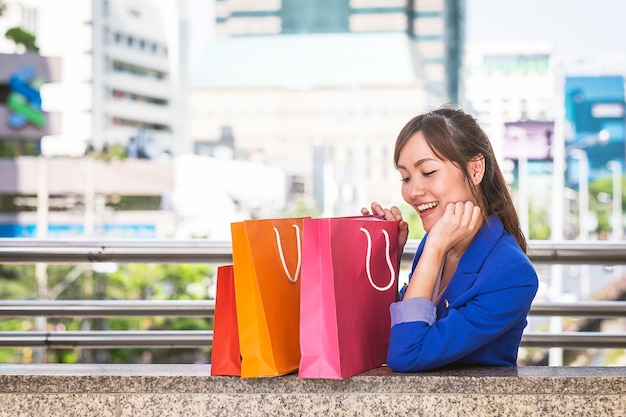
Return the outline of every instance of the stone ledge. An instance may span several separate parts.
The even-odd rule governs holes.
[[[243,379],[234,377],[210,377],[210,365],[121,365],[99,364],[64,365],[60,364],[36,365],[18,365],[2,364],[0,368],[0,416],[142,416],[278,416],[282,415],[357,416],[405,415],[424,416],[582,416],[624,416],[626,408],[626,367],[532,367],[454,368],[416,374],[399,374],[382,367],[345,380],[300,379],[293,375],[270,378]]]

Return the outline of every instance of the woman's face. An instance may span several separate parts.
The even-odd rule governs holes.
[[[441,159],[435,155],[428,145],[421,131],[411,136],[400,152],[397,167],[402,179],[402,195],[405,201],[415,209],[421,218],[425,230],[429,231],[443,214],[445,206],[449,203],[472,201],[476,204],[462,171],[449,161]]]

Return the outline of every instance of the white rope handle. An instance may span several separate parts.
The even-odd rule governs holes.
[[[292,277],[287,268],[283,252],[280,238],[280,234],[277,228],[273,227],[276,237],[276,241],[282,265],[285,273],[290,282],[295,283],[297,282],[300,271],[301,265],[301,249],[300,230],[298,225],[292,225],[296,231],[296,239],[297,245],[298,259],[296,271],[294,277]]]
[[[367,252],[366,259],[366,270],[370,284],[377,290],[382,292],[386,291],[391,288],[395,281],[395,270],[390,258],[390,241],[388,232],[386,230],[382,230],[385,237],[386,249],[386,259],[389,269],[391,276],[390,282],[384,287],[377,286],[373,281],[371,274],[370,259],[371,259],[372,241],[371,236],[368,230],[362,227],[359,229],[366,235],[368,242]]]

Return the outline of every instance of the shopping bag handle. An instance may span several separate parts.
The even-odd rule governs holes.
[[[395,281],[395,272],[393,264],[390,258],[390,241],[388,232],[386,230],[382,230],[385,238],[386,250],[386,261],[389,268],[390,273],[391,277],[390,282],[384,287],[377,286],[373,281],[371,274],[371,269],[370,265],[372,245],[372,241],[371,236],[369,232],[366,228],[362,227],[359,229],[366,235],[368,242],[367,252],[366,259],[366,270],[370,284],[377,290],[382,292],[386,291],[391,288]]]
[[[295,283],[297,282],[301,266],[301,247],[300,230],[298,225],[292,225],[296,231],[296,240],[297,244],[298,260],[296,269],[295,276],[292,277],[287,267],[284,256],[281,242],[280,237],[280,233],[276,227],[273,228],[275,232],[276,237],[276,241],[282,265],[285,273],[290,282]]]

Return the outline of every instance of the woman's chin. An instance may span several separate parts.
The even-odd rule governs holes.
[[[420,212],[418,213],[422,222],[422,226],[425,231],[429,233],[430,230],[436,222],[436,216],[434,216],[434,210],[430,209],[432,210],[428,210],[425,212]]]

